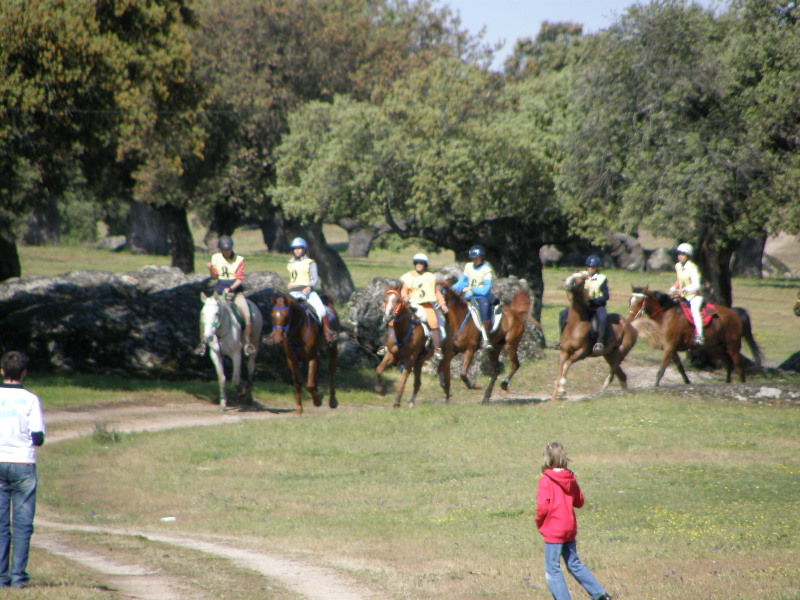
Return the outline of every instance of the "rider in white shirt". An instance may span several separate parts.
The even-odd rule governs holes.
[[[682,243],[676,248],[678,261],[676,265],[677,280],[670,290],[673,297],[682,297],[689,302],[695,327],[695,335],[692,341],[696,346],[704,344],[703,325],[701,311],[704,299],[701,293],[702,285],[699,268],[691,259],[694,252],[693,245],[686,243]]]

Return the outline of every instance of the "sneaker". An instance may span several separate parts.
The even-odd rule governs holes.
[[[601,342],[597,342],[593,347],[593,354],[603,354],[605,351],[605,345]]]
[[[387,346],[383,346],[379,348],[376,353],[379,356],[383,356],[388,352],[388,348]]]
[[[442,360],[443,358],[443,353],[441,349],[437,348],[435,348],[433,354],[433,359],[438,362]]]
[[[492,350],[493,348],[492,344],[487,341],[484,340],[481,346],[482,349],[488,351]]]
[[[251,356],[251,355],[256,353],[256,349],[251,343],[247,343],[244,348],[244,352],[245,356]]]
[[[699,346],[701,346],[705,343],[704,337],[701,333],[701,335],[695,334],[692,340],[692,344]]]
[[[206,351],[206,346],[204,343],[200,343],[194,350],[194,354],[201,357],[205,355]]]

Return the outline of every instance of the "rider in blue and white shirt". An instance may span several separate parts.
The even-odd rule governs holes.
[[[492,348],[488,337],[487,328],[485,323],[491,321],[491,310],[494,300],[491,291],[494,275],[492,267],[485,259],[486,252],[483,246],[476,245],[469,249],[469,257],[473,262],[465,264],[464,273],[452,288],[457,292],[464,292],[465,296],[470,302],[470,311],[474,321],[481,333],[483,342],[482,347],[487,350]]]

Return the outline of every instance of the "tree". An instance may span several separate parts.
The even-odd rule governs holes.
[[[175,201],[179,190],[172,187],[183,171],[183,158],[200,150],[192,118],[200,95],[190,75],[191,52],[182,32],[192,17],[183,0],[154,0],[148,3],[108,0],[88,3],[77,0],[33,0],[0,4],[0,118],[0,172],[3,213],[0,225],[6,240],[14,240],[14,223],[30,210],[53,198],[59,199],[75,179],[76,170],[88,187],[98,190],[115,189],[128,198],[137,198],[159,205]],[[185,256],[178,261],[185,270],[192,270]],[[185,240],[176,240],[176,247],[186,247]],[[2,253],[0,264],[9,255]]]
[[[732,302],[730,259],[741,240],[758,236],[768,228],[774,211],[786,201],[776,194],[782,171],[776,167],[775,154],[765,150],[765,136],[753,128],[751,114],[762,114],[746,69],[737,71],[736,65],[743,24],[735,15],[719,20],[698,5],[682,1],[657,1],[632,7],[614,26],[590,39],[574,90],[573,101],[577,127],[565,140],[565,160],[559,187],[574,230],[601,243],[610,229],[634,233],[641,227],[654,233],[695,243],[706,286],[706,296],[729,306]],[[763,15],[767,12],[767,3],[752,2],[749,8]],[[783,78],[792,71],[778,67]]]
[[[396,82],[378,105],[337,96],[332,104],[312,102],[290,115],[290,132],[278,150],[278,181],[271,193],[286,213],[297,218],[321,221],[352,217],[377,225],[386,220],[400,236],[422,238],[437,246],[454,249],[461,258],[472,244],[483,243],[498,274],[526,277],[537,295],[535,310],[538,317],[543,286],[538,250],[549,239],[547,228],[558,220],[553,183],[555,167],[551,114],[528,82],[504,87],[501,80],[476,67],[454,60],[441,60]]]

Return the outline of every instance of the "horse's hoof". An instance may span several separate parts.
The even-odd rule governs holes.
[[[409,408],[414,408],[415,406],[415,402],[411,401],[410,401],[408,405]]]
[[[335,398],[331,398],[329,402],[329,408],[334,409],[336,409],[338,406],[338,400]]]
[[[393,408],[400,408],[401,406],[402,405],[398,402],[396,402],[393,404]]]
[[[469,388],[472,390],[481,390],[482,388],[482,386],[480,384],[476,383],[472,383],[471,387]]]
[[[313,403],[315,407],[320,407],[322,404],[323,397],[321,396],[317,397],[316,395],[314,398],[313,396]]]

